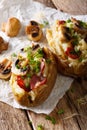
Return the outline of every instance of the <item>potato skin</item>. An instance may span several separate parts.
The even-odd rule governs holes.
[[[65,55],[61,56],[58,54],[57,49],[55,46],[56,46],[55,43],[55,41],[51,38],[53,37],[52,34],[52,30],[50,29],[48,29],[46,35],[48,42],[48,43],[50,47],[50,48],[55,55],[56,56],[57,64],[57,68],[58,72],[59,72],[64,75],[67,76],[69,76],[75,78],[82,77],[86,75],[87,75],[87,62],[82,63],[82,62],[76,66],[69,66],[69,61],[67,60]]]
[[[43,85],[41,85],[36,88],[35,88],[29,92],[27,92],[23,89],[18,86],[16,80],[16,75],[12,73],[11,79],[10,82],[13,93],[15,98],[18,102],[20,104],[24,106],[30,107],[34,107],[39,105],[41,104],[47,99],[51,92],[54,86],[56,80],[57,74],[57,70],[56,61],[54,55],[50,50],[46,48],[47,55],[49,55],[49,58],[53,61],[49,64],[49,68],[47,78],[47,82]],[[35,97],[33,101],[31,100],[31,96],[30,96],[33,91],[33,94],[35,94]],[[20,89],[21,89],[21,93],[19,92],[18,94],[16,90],[17,88]]]
[[[59,72],[64,75],[74,77],[74,78],[81,77],[87,75],[87,62],[83,64],[81,64],[75,67],[71,66],[69,67],[68,61],[64,61],[61,57],[57,55],[56,57],[57,59],[58,65],[57,63],[58,71]]]

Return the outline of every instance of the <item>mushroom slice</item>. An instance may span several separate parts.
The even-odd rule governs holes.
[[[40,23],[38,23],[35,21],[30,21],[29,25],[27,26],[26,27],[25,31],[28,36],[29,39],[33,41],[39,41],[42,37],[42,33],[43,35],[42,30],[39,24]]]
[[[12,73],[16,74],[17,75],[23,76],[26,75],[29,70],[28,60],[24,58],[23,57],[20,61],[20,59],[16,59],[14,63],[12,65]]]
[[[80,20],[76,20],[75,18],[71,18],[72,23],[73,21],[74,26],[74,30],[79,33],[83,34],[87,34],[87,28],[83,26],[80,25]]]
[[[8,43],[5,42],[1,36],[0,37],[0,53],[3,51],[8,49]]]
[[[0,63],[0,79],[6,79],[10,78],[11,74],[11,61],[7,59],[5,59],[1,62]]]

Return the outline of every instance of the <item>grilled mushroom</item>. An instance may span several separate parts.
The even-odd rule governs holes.
[[[79,33],[83,34],[87,34],[87,28],[85,28],[85,27],[81,25],[81,21],[74,19],[76,18],[71,18],[72,23],[73,21],[74,26],[74,30]]]
[[[70,41],[72,37],[71,36],[69,28],[64,26],[59,26],[58,30],[60,33],[60,38],[61,42],[65,42]]]
[[[12,65],[12,72],[16,74],[17,75],[21,75],[22,76],[26,75],[26,74],[29,70],[28,60],[26,59],[21,59],[23,60],[17,59],[16,60]]]
[[[11,61],[7,60],[9,59],[4,59],[0,64],[0,79],[6,79],[10,78],[11,74]]]
[[[27,26],[26,27],[25,31],[28,36],[29,39],[33,41],[39,41],[42,37],[42,33],[43,35],[42,30],[39,24],[40,23],[38,23],[35,21],[30,21],[30,24]]]

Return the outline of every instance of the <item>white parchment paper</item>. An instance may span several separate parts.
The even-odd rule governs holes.
[[[0,55],[0,60],[5,57],[9,57],[11,54],[15,52],[16,53],[22,48],[32,43],[28,40],[24,30],[25,26],[29,23],[30,20],[35,20],[43,24],[44,21],[48,21],[49,22],[49,26],[57,19],[67,19],[71,17],[71,16],[67,14],[51,8],[46,7],[43,5],[32,0],[14,0],[16,1],[11,0],[9,1],[5,0],[1,0],[0,3],[0,27],[2,22],[6,22],[9,17],[13,17],[13,16],[17,17],[21,21],[22,27],[20,32],[18,36],[13,38],[7,37],[1,30],[0,32],[0,36],[2,36],[5,40],[9,42],[9,49],[1,54]],[[58,74],[56,82],[54,87],[50,95],[46,101],[41,105],[37,107],[31,108],[24,107],[18,104],[15,100],[9,84],[9,81],[0,80],[0,101],[4,102],[16,108],[31,110],[37,113],[43,113],[48,114],[53,111],[53,110],[57,104],[60,99],[61,98],[62,98],[65,93],[69,88],[70,87],[73,80],[72,78],[66,77],[59,74]],[[46,28],[43,29],[44,33],[44,37],[41,42],[41,43],[38,44],[47,45],[47,43],[45,37],[45,30],[48,26],[47,24]],[[82,16],[83,15],[78,16],[73,16],[84,21],[87,21],[87,15]]]

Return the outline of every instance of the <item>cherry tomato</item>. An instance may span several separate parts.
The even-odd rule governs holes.
[[[59,25],[64,24],[65,24],[65,21],[63,20],[62,20],[58,21],[58,23]]]
[[[17,83],[20,87],[21,88],[28,92],[30,91],[30,87],[26,87],[24,81],[21,76],[17,76]]]
[[[66,53],[66,55],[73,59],[75,59],[79,58],[80,54],[80,52],[75,52],[74,48],[72,47],[68,47],[65,53]]]

